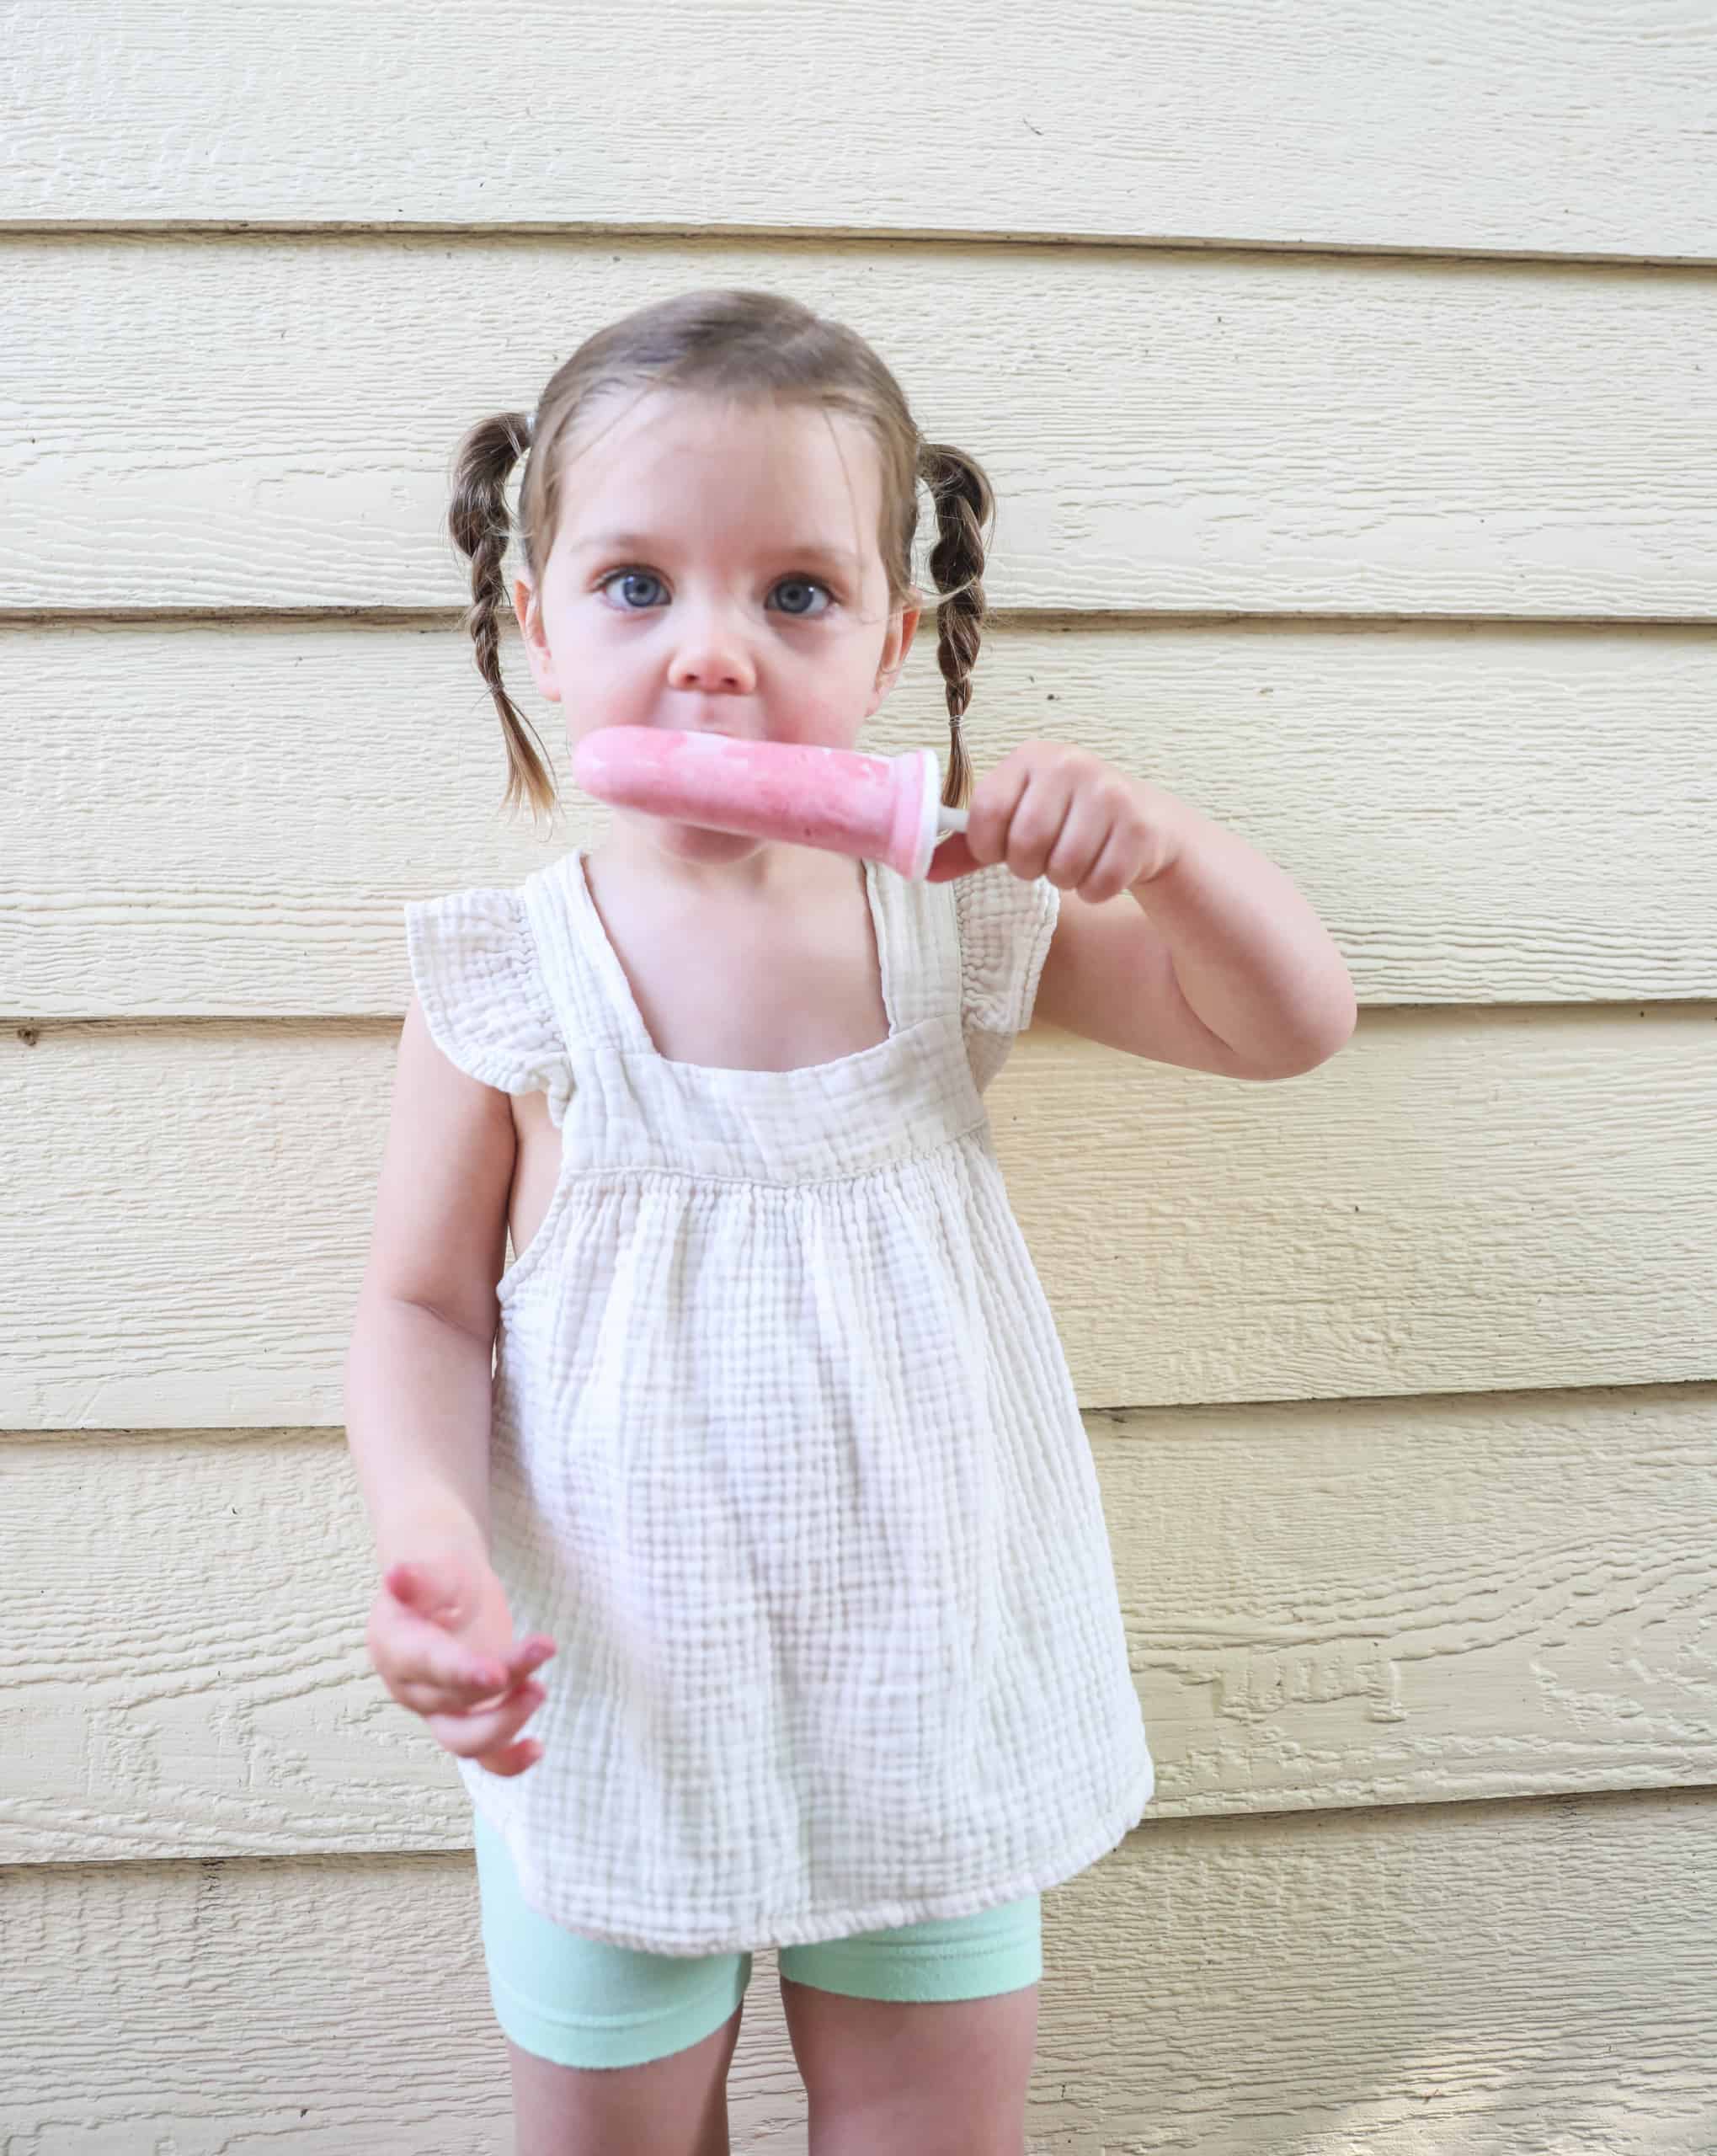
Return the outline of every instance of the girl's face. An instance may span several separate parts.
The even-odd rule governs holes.
[[[874,438],[859,420],[813,406],[730,403],[691,392],[651,392],[615,421],[611,398],[598,406],[564,450],[560,525],[536,589],[521,574],[514,595],[533,676],[545,697],[564,703],[569,745],[596,727],[627,724],[848,748],[893,685],[918,621],[916,606],[892,612],[877,542],[881,477]]]

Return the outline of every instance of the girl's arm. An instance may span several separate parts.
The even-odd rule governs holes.
[[[489,1541],[488,1484],[492,1348],[426,1308],[380,1291],[367,1282],[359,1300],[346,1364],[344,1413],[348,1442],[374,1534],[379,1568],[385,1573],[395,1561],[451,1545],[471,1547],[486,1557]]]
[[[978,783],[966,831],[940,848],[933,881],[1004,860],[1021,878],[1048,877],[1064,894],[1037,989],[1034,1011],[1052,1023],[1133,1054],[1241,1078],[1266,1080],[1300,1075],[1329,1059],[1350,1038],[1357,1019],[1355,993],[1341,953],[1288,876],[1239,837],[1166,792],[1064,744],[1035,740],[1014,751]]]
[[[1178,803],[1187,820],[1172,862],[1101,906],[1066,894],[1042,973],[1036,1008],[1050,1022],[1134,1054],[1245,1079],[1272,1080],[1302,1075],[1328,1059],[1352,1036],[1357,1006],[1346,963],[1315,913],[1285,873],[1238,837]]]
[[[451,1541],[487,1551],[488,1454],[497,1282],[504,1260],[506,1210],[517,1145],[508,1097],[456,1069],[432,1042],[414,995],[401,1035],[390,1123],[377,1186],[373,1240],[356,1306],[345,1371],[344,1410],[348,1439],[384,1569],[396,1558]]]

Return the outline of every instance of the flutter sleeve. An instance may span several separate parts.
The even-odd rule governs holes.
[[[468,1075],[510,1094],[543,1090],[547,1095],[552,1121],[558,1128],[573,1086],[571,1067],[523,898],[516,889],[479,888],[405,903],[403,916],[410,973],[430,1036],[448,1059]]]
[[[1016,1035],[1029,1027],[1042,969],[1058,917],[1061,892],[1044,877],[1030,881],[1016,876],[1005,862],[998,862],[954,880],[952,887],[961,953],[962,1022],[973,1074],[981,1092],[1004,1064]]]

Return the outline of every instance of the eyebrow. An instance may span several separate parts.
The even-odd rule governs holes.
[[[593,536],[578,542],[570,551],[575,553],[595,552],[648,556],[669,550],[659,539],[648,534],[619,531]],[[816,561],[856,574],[860,565],[857,558],[850,549],[810,541],[769,550],[781,558],[798,561]]]

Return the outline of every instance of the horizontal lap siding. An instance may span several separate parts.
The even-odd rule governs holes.
[[[1083,1406],[1098,1407],[1698,1380],[1717,1376],[1710,1285],[1717,1258],[1717,1006],[1695,1006],[1370,1014],[1335,1061],[1301,1078],[1261,1086],[1129,1059],[1046,1027],[1021,1041],[987,1098],[1016,1209],[1054,1309]],[[343,1361],[369,1232],[397,1029],[392,1021],[77,1022],[0,1033],[0,1086],[15,1105],[13,1140],[0,1158],[0,1203],[13,1221],[0,1313],[0,1428],[149,1428],[339,1424]]]
[[[1124,2156],[1192,2148],[1212,2156],[1510,2156],[1545,2151],[1647,2149],[1655,2156],[1707,2156],[1717,2115],[1717,1870],[1709,1860],[1717,1800],[1705,1790],[1218,1821],[1161,1820],[1133,1834],[1111,1857],[1043,1897],[1045,1971],[1026,2132],[1032,2156]],[[0,2112],[27,2156],[130,2156],[163,2147],[187,2156],[265,2147],[301,2156],[509,2156],[505,2050],[488,2008],[469,1851],[429,1855],[32,1867],[0,1873],[0,1924],[32,1981],[8,1989],[8,2063],[30,2062]],[[805,2156],[804,2101],[780,2006],[776,1953],[757,1954],[728,2092],[735,2156]]]
[[[1337,938],[1364,1008],[1355,1041],[1320,1071],[1262,1087],[1134,1062],[1046,1028],[1023,1039],[989,1096],[1003,1165],[1068,1347],[1109,1518],[1131,1660],[1160,1769],[1153,1813],[1108,1859],[1046,1897],[1046,1983],[1029,2128],[1034,2156],[1194,2145],[1220,2156],[1467,2156],[1645,2140],[1670,2156],[1717,2146],[1709,1884],[1714,1739],[1709,1531],[1717,1465],[1717,223],[1708,136],[1717,48],[1694,21],[1465,8],[1409,36],[1397,12],[1096,6],[920,13],[665,2],[651,19],[648,109],[634,44],[535,7],[147,10],[120,0],[10,9],[0,203],[0,711],[12,782],[0,866],[0,1205],[8,1222],[0,1324],[0,1615],[12,1662],[0,1716],[0,1969],[13,2068],[0,2122],[23,2156],[208,2155],[252,2138],[314,2156],[502,2156],[505,2057],[484,1991],[464,1800],[447,1756],[380,1689],[362,1646],[374,1556],[339,1428],[340,1384],[403,1002],[403,899],[522,874],[602,825],[575,794],[552,835],[502,820],[499,732],[456,623],[467,590],[443,527],[448,456],[472,418],[523,403],[590,328],[663,292],[736,281],[792,292],[864,329],[897,368],[926,430],[980,456],[1000,502],[969,737],[979,769],[1034,735],[1071,739],[1190,800],[1283,863]],[[803,2156],[803,2099],[763,1954],[731,2083],[736,2149]],[[900,690],[866,732],[882,752],[947,738],[929,616]],[[535,701],[510,639],[507,664],[566,784],[561,712]]]
[[[1698,271],[1111,249],[470,237],[187,236],[0,240],[8,333],[0,350],[0,598],[15,611],[446,607],[469,593],[444,526],[447,467],[462,429],[489,411],[532,403],[546,377],[599,323],[693,285],[754,284],[792,293],[866,330],[895,366],[926,432],[976,454],[994,476],[1000,510],[987,595],[1002,609],[1712,621],[1717,605],[1717,280]]]
[[[1293,874],[1341,946],[1362,1006],[1599,1002],[1717,997],[1716,643],[1710,630],[1460,624],[1008,621],[984,632],[966,738],[980,771],[1033,734],[1071,738],[1232,826]],[[0,1014],[8,1018],[398,1014],[407,995],[400,901],[477,883],[511,883],[568,846],[595,840],[607,816],[570,785],[563,712],[535,699],[515,636],[504,641],[504,667],[553,758],[563,811],[552,830],[500,813],[505,772],[499,724],[456,619],[415,622],[79,624],[0,627],[0,726],[19,814],[0,860]],[[946,755],[947,715],[927,616],[895,693],[866,727],[866,744],[888,754],[925,743]]]
[[[1709,1588],[1709,1523],[1717,1507],[1717,1385],[1697,1385],[1088,1413],[1135,1677],[1159,1773],[1146,1842],[1165,1819],[1614,1790],[1717,1780],[1717,1704],[1705,1675],[1717,1638]],[[10,1658],[0,1864],[450,1849],[469,1845],[469,1808],[445,1753],[376,1684],[361,1637],[375,1577],[368,1524],[338,1433],[295,1430],[248,1442],[239,1433],[57,1433],[0,1444],[0,1484],[9,1514],[34,1523],[30,1545],[0,1582],[0,1620]]]
[[[170,14],[125,0],[12,0],[8,44],[40,60],[0,82],[8,158],[0,184],[0,221],[54,226],[152,223],[663,228],[695,235],[734,229],[1080,240],[1704,260],[1717,257],[1717,204],[1709,184],[1709,116],[1717,96],[1717,56],[1704,11],[1444,5],[1419,19],[1383,0],[1325,13],[1284,4],[1214,9],[1202,0],[1095,0],[1050,13],[1036,0],[946,0],[929,17],[910,0],[814,6],[658,0],[647,19],[520,0],[427,9],[417,0],[301,0],[279,11],[184,0]]]

